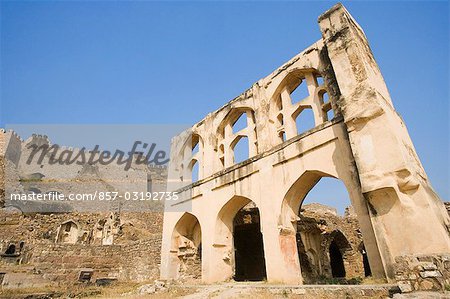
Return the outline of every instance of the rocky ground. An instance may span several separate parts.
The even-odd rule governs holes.
[[[399,288],[395,285],[386,284],[368,285],[278,285],[263,283],[234,283],[210,285],[167,284],[160,281],[143,285],[119,283],[104,287],[80,285],[70,288],[47,290],[26,290],[22,289],[19,293],[12,290],[0,291],[0,298],[33,299],[68,298],[122,298],[126,299],[137,298],[176,298],[193,299],[216,298],[275,298],[330,299],[374,298],[416,299],[429,298],[433,299],[450,298],[450,292],[441,293],[435,292],[420,292],[401,294]]]

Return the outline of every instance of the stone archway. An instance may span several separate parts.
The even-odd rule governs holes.
[[[77,243],[78,239],[79,231],[79,227],[74,221],[70,220],[67,221],[61,224],[57,231],[57,234],[56,243],[74,244]]]
[[[232,278],[237,281],[243,281],[248,280],[253,281],[264,280],[266,277],[266,270],[263,243],[260,222],[260,213],[258,208],[253,201],[245,197],[239,196],[234,196],[220,210],[217,217],[215,231],[215,242],[213,246],[216,250],[216,254],[223,257],[220,267],[220,280],[224,280]]]
[[[242,194],[255,199],[261,212],[265,241],[268,282],[302,283],[296,238],[297,213],[305,195],[324,176],[339,178],[344,182],[356,214],[374,278],[387,278],[390,283],[396,279],[397,268],[420,254],[432,259],[449,251],[450,241],[448,230],[450,219],[438,197],[433,191],[418,157],[404,123],[395,110],[382,76],[370,50],[362,30],[342,6],[337,5],[320,17],[319,22],[323,35],[321,39],[253,85],[227,104],[211,113],[190,128],[173,139],[169,178],[175,182],[185,199],[181,202],[166,205],[166,211],[189,206],[200,216],[207,231],[203,245],[205,260],[205,282],[225,281],[233,277],[235,262],[233,238],[233,219],[239,209],[249,203],[249,199],[233,195]],[[203,137],[203,156],[208,165],[201,180],[190,186],[184,180],[188,163],[179,154],[187,136],[192,130]],[[172,230],[180,214],[165,214],[161,270],[162,278],[172,277],[167,268]],[[297,125],[292,117],[311,106],[314,116],[314,128],[300,134]],[[237,165],[233,159],[233,144],[244,135],[249,138],[249,158]],[[252,117],[247,117],[247,129],[232,127],[240,115],[247,111],[252,111]],[[293,101],[292,94],[303,80],[308,96]],[[306,258],[312,261],[314,256],[308,247],[305,251]],[[346,236],[352,239],[353,253],[357,247],[351,235]],[[347,268],[347,277],[355,273]],[[360,259],[361,255],[357,252],[353,256]]]
[[[176,273],[175,277],[178,279],[191,280],[196,280],[201,279],[202,270],[201,255],[201,243],[202,239],[200,223],[194,215],[186,212],[180,218],[174,228],[172,236],[170,254],[171,252],[171,265],[172,271]]]
[[[266,272],[264,252],[262,235],[260,227],[260,216],[258,208],[254,204],[252,201],[237,212],[233,220],[233,240],[235,260],[235,268],[234,279],[237,281],[260,281],[267,278]]]
[[[339,231],[328,231],[321,229],[315,219],[302,216],[300,213],[303,202],[310,191],[314,189],[320,180],[325,177],[335,178],[334,176],[320,171],[313,170],[304,172],[290,187],[283,200],[279,219],[281,251],[286,262],[286,266],[305,283],[317,283],[320,277],[346,277],[346,269],[344,265],[344,260],[353,252],[352,247],[344,235]],[[317,259],[311,254],[316,253]],[[351,260],[354,260],[353,255]]]
[[[329,268],[328,276],[335,278],[348,278],[348,275],[350,275],[351,269],[346,269],[350,266],[358,265],[357,269],[358,268],[362,268],[361,260],[354,255],[358,252],[353,249],[347,237],[340,230],[336,230],[327,235],[325,243],[325,249],[328,256]]]

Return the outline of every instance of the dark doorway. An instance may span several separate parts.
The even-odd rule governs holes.
[[[365,277],[367,277],[372,275],[370,267],[368,258],[367,253],[364,247],[363,247],[361,251],[362,257],[363,257],[363,261],[364,271]]]
[[[334,239],[330,245],[329,249],[330,257],[330,263],[332,272],[332,276],[338,278],[342,278],[346,276],[342,255],[339,248]]]
[[[16,248],[17,247],[13,244],[11,244],[11,246],[10,244],[5,252],[5,254],[15,254]]]
[[[237,281],[260,281],[266,279],[266,272],[262,234],[260,230],[259,212],[256,207],[251,207],[249,208],[246,206],[239,211],[236,215],[233,222],[234,229],[233,231],[235,255],[235,272],[234,279]]]

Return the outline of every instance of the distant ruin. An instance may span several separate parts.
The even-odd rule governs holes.
[[[23,141],[14,131],[2,132],[0,134],[1,151],[0,156],[0,266],[3,288],[38,287],[43,285],[64,283],[71,284],[81,281],[94,282],[98,280],[115,279],[126,281],[141,281],[158,278],[159,274],[159,260],[162,225],[162,208],[161,203],[152,202],[148,209],[134,210],[123,199],[97,206],[90,202],[84,203],[59,204],[40,202],[21,203],[10,200],[10,194],[67,194],[71,192],[88,194],[97,191],[114,191],[120,194],[127,191],[146,191],[165,190],[167,167],[132,164],[128,172],[120,165],[98,165],[82,164],[62,165],[49,163],[49,155],[40,163],[26,163],[30,144],[52,144],[48,136],[34,135]],[[76,152],[78,149],[64,148]]]

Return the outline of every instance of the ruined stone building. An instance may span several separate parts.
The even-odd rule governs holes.
[[[449,216],[442,202],[432,188],[415,150],[404,123],[396,111],[384,81],[362,29],[342,5],[338,4],[317,19],[323,37],[221,108],[209,114],[189,130],[173,138],[169,171],[169,187],[178,192],[182,200],[175,203],[166,201],[161,256],[161,278],[175,279],[188,275],[196,276],[209,283],[231,280],[266,280],[270,282],[307,283],[322,275],[332,277],[371,275],[376,278],[399,282],[404,289],[442,289],[449,280],[450,256]],[[342,181],[346,188],[358,221],[360,236],[353,236],[340,229],[321,228],[321,224],[300,213],[305,196],[325,176]],[[245,148],[247,155],[242,161],[237,159],[238,148]],[[314,121],[305,129],[308,114]],[[329,224],[332,228],[341,221],[337,219]],[[355,264],[357,260],[359,266],[347,267],[345,263]]]
[[[86,161],[82,163],[68,163],[52,162],[52,154],[65,152],[72,160],[82,151],[90,153],[90,151],[58,145],[56,153],[52,149],[53,144],[47,136],[34,134],[26,140],[22,140],[14,131],[0,133],[4,144],[5,174],[5,187],[7,198],[14,193],[26,193],[33,192],[37,194],[52,193],[68,194],[73,193],[88,193],[114,191],[122,194],[127,191],[142,192],[161,191],[166,189],[167,168],[163,166],[147,165],[136,163],[137,157],[134,157],[130,169],[125,170],[123,166],[118,163],[97,163],[91,164]],[[54,211],[59,209],[82,210],[84,204],[79,204],[72,202],[70,207],[47,207],[41,202],[42,208],[35,205],[28,207],[19,207],[23,210],[31,210],[35,213],[39,207],[44,211]],[[118,200],[113,208],[115,212],[119,212]],[[32,152],[42,146],[46,147],[47,151],[43,150]],[[93,211],[93,206],[89,205],[89,211]],[[101,206],[98,210],[104,210],[105,206]],[[122,200],[121,205],[126,204]]]
[[[450,206],[446,203],[447,210],[433,190],[417,155],[404,123],[396,111],[363,31],[343,6],[338,4],[318,18],[322,38],[228,103],[173,139],[169,169],[136,165],[126,172],[112,165],[49,165],[47,156],[42,164],[25,164],[30,144],[51,144],[46,136],[35,135],[24,141],[13,132],[0,132],[0,282],[3,287],[24,287],[104,279],[128,281],[145,281],[157,278],[210,283],[228,281],[266,281],[276,283],[309,284],[359,281],[367,276],[399,284],[402,290],[441,290],[450,283]],[[164,190],[167,182],[167,190],[177,192],[179,200],[166,202],[164,210],[128,211],[125,203],[111,204],[94,211],[83,211],[79,205],[17,205],[7,200],[10,193],[31,194],[109,191]],[[342,217],[332,207],[304,203],[306,196],[324,178],[334,179],[345,185],[352,205]]]
[[[356,217],[351,208],[347,208],[345,215],[340,216],[334,208],[320,204],[303,204],[297,225],[296,235],[297,243],[297,249],[304,281],[309,284],[317,284],[334,282],[341,283],[359,283],[363,278],[371,275],[365,251],[361,234]],[[254,263],[264,263],[264,254],[262,250],[258,252],[252,250],[258,246],[258,242],[262,242],[261,235],[257,231],[260,221],[258,208],[252,202],[241,209],[234,218],[234,230],[236,263],[240,263],[241,267],[237,268],[233,278],[237,281],[257,281],[266,275],[264,267],[254,267]],[[180,261],[178,281],[185,281],[193,283],[199,283],[201,278],[201,257],[202,253],[200,229],[190,238],[182,235],[177,237],[177,256]],[[330,249],[337,249],[336,255],[329,255]],[[248,233],[249,229],[256,236],[251,237]]]
[[[0,136],[0,279],[0,285],[5,288],[32,287],[50,284],[73,283],[86,280],[93,282],[99,279],[110,279],[126,281],[141,281],[158,278],[159,274],[160,246],[162,227],[162,214],[161,203],[152,202],[148,209],[134,210],[122,201],[96,206],[91,203],[77,206],[76,202],[58,204],[43,202],[16,202],[9,199],[11,194],[84,193],[88,194],[97,191],[114,191],[118,192],[165,189],[167,168],[133,164],[128,171],[114,164],[104,165],[73,164],[69,165],[50,164],[48,155],[40,164],[26,162],[32,144],[51,144],[46,136],[34,135],[24,141],[15,133],[1,131]]]
[[[371,275],[371,270],[369,265],[357,219],[351,208],[347,208],[345,215],[341,216],[337,215],[336,210],[329,207],[318,204],[306,204],[302,206],[297,223],[297,247],[302,274],[305,283],[311,284],[320,283],[329,278],[348,279],[362,279]]]

